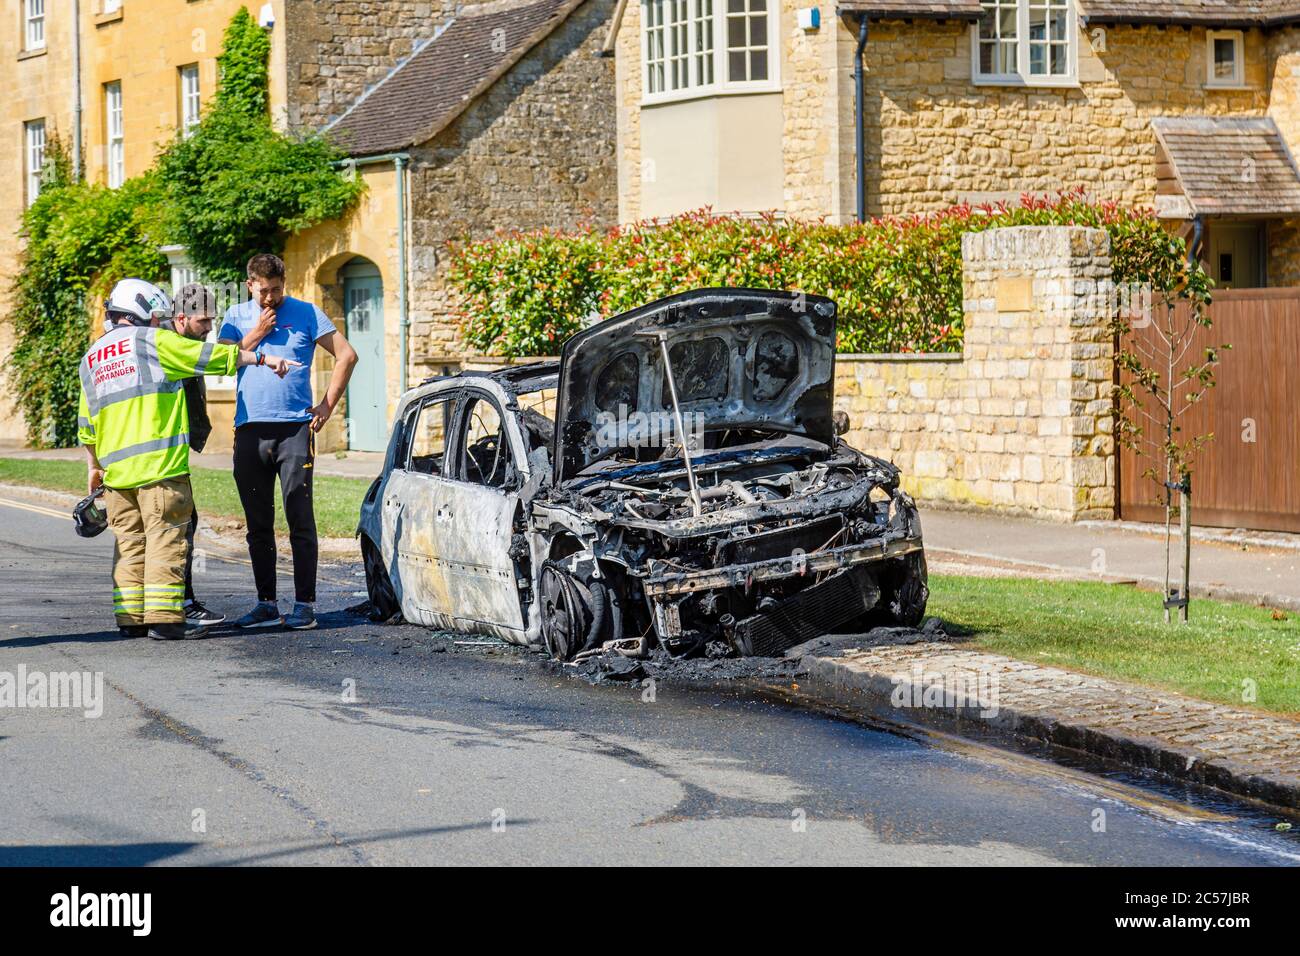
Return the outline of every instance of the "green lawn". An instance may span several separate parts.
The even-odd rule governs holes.
[[[1275,620],[1271,609],[1206,600],[1192,601],[1189,625],[1164,624],[1159,594],[1130,587],[1097,583],[1052,582],[1027,579],[966,577],[932,574],[929,612],[945,620],[950,633],[968,636],[975,647],[1025,660],[1172,689],[1198,698],[1300,716],[1300,615],[1287,611],[1284,620]],[[1243,700],[1243,688],[1249,679],[1258,689],[1255,703]]]
[[[361,501],[370,483],[370,479],[357,479],[317,474],[313,482],[318,533],[326,537],[350,537],[355,532]],[[46,459],[39,460],[0,458],[0,483],[11,483],[82,494],[86,488],[86,467],[84,462]],[[243,521],[243,512],[232,477],[227,471],[198,468],[192,474],[195,502],[200,515],[231,517]],[[277,527],[287,532],[277,494]]]

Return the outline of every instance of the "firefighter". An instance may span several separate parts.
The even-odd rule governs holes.
[[[231,375],[241,366],[265,365],[282,378],[297,362],[221,344],[196,341],[157,326],[173,316],[173,302],[163,290],[140,279],[126,279],[116,285],[104,306],[111,329],[94,343],[79,364],[81,384],[78,433],[87,455],[89,491],[103,486],[108,522],[116,537],[113,565],[115,618],[123,636],[168,640],[200,635],[205,627],[186,623],[182,605],[187,551],[187,531],[193,508],[189,474],[189,422],[183,379],[199,375]]]
[[[216,298],[211,289],[199,283],[190,283],[179,290],[174,298],[175,316],[171,321],[164,320],[160,324],[160,328],[168,328],[189,339],[207,340],[216,314]],[[189,446],[192,452],[199,453],[203,451],[212,428],[207,412],[207,392],[204,378],[196,376],[183,380],[188,413]],[[206,608],[196,597],[193,581],[194,543],[199,519],[195,505],[187,533],[187,558],[185,571],[184,614],[187,622],[210,628],[225,622],[225,616]]]

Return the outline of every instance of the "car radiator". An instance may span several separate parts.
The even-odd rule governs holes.
[[[781,602],[776,607],[734,623],[729,639],[741,654],[772,657],[779,656],[791,648],[826,633],[841,624],[863,614],[875,606],[880,596],[880,591],[871,573],[861,568],[849,568]]]

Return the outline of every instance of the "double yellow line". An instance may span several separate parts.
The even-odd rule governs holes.
[[[71,521],[73,516],[65,511],[59,511],[42,506],[0,497],[0,505],[11,507],[47,516],[65,519]]]

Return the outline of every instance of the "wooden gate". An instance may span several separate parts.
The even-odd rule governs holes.
[[[1233,349],[1222,354],[1214,388],[1184,415],[1183,436],[1213,433],[1215,439],[1202,449],[1193,464],[1193,522],[1200,525],[1300,532],[1300,288],[1216,290],[1211,307],[1212,329],[1198,330],[1193,351],[1218,343],[1230,343]],[[1162,474],[1158,459],[1121,447],[1118,457],[1119,517],[1132,521],[1164,521],[1162,485],[1141,475],[1153,465]],[[1158,453],[1149,421],[1144,423],[1143,452]],[[1155,338],[1154,328],[1134,332]]]

